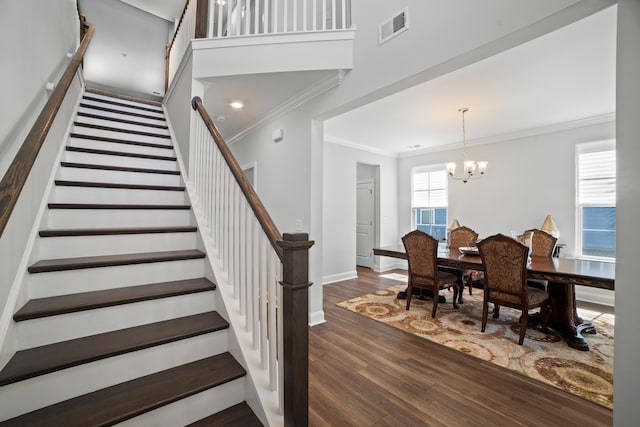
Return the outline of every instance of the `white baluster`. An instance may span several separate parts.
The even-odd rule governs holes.
[[[312,30],[315,31],[318,29],[317,20],[317,4],[316,0],[313,0],[313,21]]]
[[[276,277],[276,269],[275,265],[277,256],[270,245],[269,248],[268,265],[269,289],[269,349],[269,380],[272,391],[276,389],[278,383],[277,372],[277,364],[278,338],[279,334],[277,330],[278,323],[277,320],[277,313],[279,310],[279,303],[276,284],[278,285]]]
[[[327,10],[327,0],[322,0],[322,27],[321,25],[322,30],[326,30],[326,26]]]
[[[259,267],[260,275],[259,279],[260,287],[260,352],[262,369],[268,369],[268,313],[268,283],[269,281],[267,265],[267,251],[266,247],[267,243],[263,233],[262,232],[259,241]]]
[[[336,15],[337,17],[336,10],[336,0],[332,0],[332,25],[331,27],[334,31],[336,28]]]

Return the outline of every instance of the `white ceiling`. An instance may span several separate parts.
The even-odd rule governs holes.
[[[616,5],[587,18],[524,44],[456,71],[356,109],[325,122],[325,138],[332,141],[361,147],[391,155],[413,154],[460,146],[462,141],[462,118],[459,108],[468,106],[469,110],[465,115],[467,145],[516,137],[529,131],[536,132],[549,127],[556,128],[587,119],[610,118],[615,111]]]
[[[207,80],[209,84],[204,99],[204,105],[224,137],[228,141],[239,133],[244,130],[308,88],[337,72],[333,71],[306,71],[304,72],[286,72],[218,77]],[[240,101],[245,106],[240,110],[235,110],[229,106],[232,101]],[[224,121],[215,120],[220,114],[225,117]]]
[[[466,117],[467,144],[517,137],[528,131],[532,133],[589,119],[610,118],[615,111],[615,71],[616,5],[585,19],[512,49],[438,78],[413,87],[326,121],[325,132],[326,139],[392,155],[405,155],[460,146],[462,138],[460,107],[469,107]],[[120,89],[134,95],[152,97],[157,93],[164,95],[164,56],[172,22],[180,16],[185,0],[79,0],[79,8],[97,28],[85,59],[85,77],[89,83]],[[212,117],[223,114],[227,120],[217,123],[226,139],[234,136],[298,93],[328,76],[325,72],[303,72],[224,77],[211,79],[205,98],[206,106]],[[234,99],[241,99],[246,105],[242,111],[230,110],[228,103]]]
[[[186,0],[119,0],[125,3],[157,16],[173,23],[177,19],[179,19],[186,2]]]
[[[174,20],[172,16],[180,16],[186,0],[78,0],[79,10],[85,14],[88,23],[95,26],[95,32],[85,55],[84,64],[84,75],[88,85],[110,89],[118,89],[132,95],[151,98],[164,96],[166,45],[171,34]]]

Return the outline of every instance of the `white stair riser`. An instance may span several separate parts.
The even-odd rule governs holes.
[[[135,134],[91,128],[74,125],[72,132],[79,134],[120,139],[161,144],[169,144],[169,139],[161,137]],[[117,128],[120,126],[111,126]],[[157,132],[150,132],[153,133],[160,134]]]
[[[84,99],[83,98],[82,103],[88,105],[93,105],[98,107],[107,108],[120,111],[124,113],[129,113],[144,114],[150,116],[157,117],[160,119],[164,118],[164,113],[151,111],[143,110],[136,108],[131,108],[118,105],[115,105],[103,102]]]
[[[29,320],[16,323],[16,335],[18,339],[18,350],[26,349],[101,333],[143,325],[207,312],[215,310],[215,291],[209,291],[121,305]]]
[[[76,121],[80,123],[93,124],[101,126],[113,127],[126,130],[131,130],[135,131],[148,132],[156,134],[169,135],[168,129],[159,128],[136,124],[126,123],[105,119],[81,116],[77,116]],[[136,121],[134,118],[125,119],[131,121]]]
[[[146,427],[169,426],[181,426],[189,424],[245,401],[245,383],[246,379],[243,377],[177,401],[118,424],[117,427]]]
[[[114,171],[98,169],[91,169],[71,167],[60,167],[57,178],[62,180],[94,182],[105,182],[123,184],[133,183],[143,185],[152,185],[181,186],[183,183],[180,175],[175,175],[152,173]]]
[[[118,119],[130,120],[135,121],[142,123],[155,124],[165,126],[167,125],[166,120],[160,118],[154,119],[126,113],[118,113],[110,112],[88,107],[79,107],[78,112],[86,113]],[[145,111],[140,111],[139,114],[147,115]],[[155,115],[153,114],[148,114],[148,116]]]
[[[69,145],[75,147],[80,147],[84,148],[102,150],[141,154],[161,156],[170,156],[175,157],[175,152],[171,149],[151,147],[128,144],[116,143],[105,141],[100,141],[78,138],[71,138]],[[169,143],[164,145],[170,147]]]
[[[109,255],[132,253],[195,249],[197,245],[196,232],[183,232],[181,233],[161,233],[114,235],[72,236],[39,238],[37,242],[37,252],[40,259],[71,258],[75,257]]]
[[[187,196],[185,191],[137,189],[102,188],[98,187],[83,187],[56,185],[50,199],[52,202],[65,203],[90,203],[113,204],[156,204],[179,205],[187,204]]]
[[[63,161],[75,163],[95,164],[99,165],[140,168],[173,171],[178,170],[176,160],[163,160],[138,158],[123,156],[99,154],[65,151]]]
[[[134,227],[177,226],[186,226],[192,224],[191,212],[187,210],[130,210],[108,209],[93,210],[91,209],[49,209],[47,213],[47,228],[59,229],[64,228],[111,228]]]
[[[29,294],[32,299],[108,289],[178,280],[194,279],[204,277],[205,270],[203,259],[186,260],[118,266],[40,273],[27,274],[25,279],[29,290]]]
[[[145,349],[73,367],[9,385],[0,388],[0,421],[84,394],[184,364],[227,351],[228,345],[228,330],[223,330]]]
[[[107,95],[90,92],[85,92],[85,95],[89,97],[107,101],[117,102],[117,103],[130,105],[131,106],[135,106],[145,108],[157,109],[161,109],[160,106],[132,100],[115,97]]]

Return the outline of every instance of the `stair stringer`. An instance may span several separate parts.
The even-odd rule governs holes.
[[[284,426],[284,417],[280,410],[278,390],[270,390],[268,370],[262,368],[260,350],[252,347],[252,334],[245,330],[246,323],[239,311],[239,305],[232,293],[233,286],[230,282],[228,274],[222,267],[222,261],[212,239],[209,236],[209,228],[204,219],[203,210],[192,182],[188,177],[179,144],[173,144],[179,168],[183,173],[183,179],[198,229],[199,241],[204,247],[200,249],[206,253],[205,264],[205,277],[217,284],[216,301],[217,310],[229,323],[228,337],[229,351],[244,368],[247,372],[245,379],[245,400],[256,415],[265,426]],[[177,141],[166,106],[163,106],[172,141]]]
[[[59,112],[60,116],[66,113],[69,117],[66,124],[58,123],[54,120],[55,130],[50,131],[32,169],[12,215],[19,216],[25,198],[32,198],[34,194],[42,194],[34,219],[26,239],[26,243],[5,301],[0,301],[2,312],[0,316],[0,369],[2,369],[17,350],[18,346],[13,315],[29,298],[27,282],[27,267],[33,260],[33,254],[36,244],[39,230],[47,212],[47,205],[64,151],[69,141],[69,137],[85,88],[82,72],[78,72]],[[2,236],[5,242],[13,242],[11,246],[16,246],[12,232],[12,224],[15,220],[11,219]],[[44,179],[40,169],[52,164],[48,178]],[[51,145],[55,142],[50,141],[59,133],[63,136],[56,147]],[[0,247],[0,254],[5,250]],[[57,130],[63,128],[62,132]]]

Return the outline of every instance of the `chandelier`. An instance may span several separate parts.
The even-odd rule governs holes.
[[[455,176],[456,168],[456,162],[451,162],[446,164],[447,172],[452,179],[461,181],[465,183],[472,179],[478,179],[485,173],[488,163],[487,161],[482,161],[476,162],[467,158],[466,145],[465,120],[465,113],[469,111],[469,108],[464,107],[457,110],[462,113],[462,123],[463,145],[463,172],[462,176]],[[476,175],[476,168],[478,172],[480,176]]]

